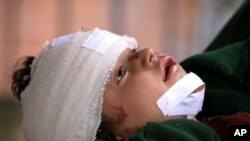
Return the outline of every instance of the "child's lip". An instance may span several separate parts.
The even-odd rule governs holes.
[[[162,57],[161,62],[161,70],[164,83],[165,82],[170,79],[170,78],[174,76],[175,73],[177,68],[177,64],[176,63],[172,57],[168,55],[164,55],[166,56]]]
[[[166,81],[172,78],[175,74],[178,66],[175,64],[174,64],[170,66],[168,72],[165,77],[165,81]]]

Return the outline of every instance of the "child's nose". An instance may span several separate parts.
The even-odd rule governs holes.
[[[156,54],[154,50],[150,48],[144,48],[146,49],[142,49],[139,53],[139,57],[141,60],[142,65],[143,67],[148,68],[151,66],[152,66],[152,65],[154,61],[155,56],[156,58]]]

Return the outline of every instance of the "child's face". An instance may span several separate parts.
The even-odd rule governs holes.
[[[111,73],[108,84],[106,86],[104,94],[103,109],[102,116],[112,121],[115,135],[122,137],[127,137],[136,132],[142,127],[149,121],[163,121],[172,117],[165,117],[161,112],[156,105],[157,99],[177,81],[186,74],[183,68],[173,60],[170,56],[158,53],[151,49],[143,49],[138,51],[134,51],[130,49],[128,49],[120,56],[113,71]]]

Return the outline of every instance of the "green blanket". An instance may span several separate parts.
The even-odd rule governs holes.
[[[220,115],[229,115],[239,111],[245,111],[250,112],[250,75],[250,41],[248,38],[247,40],[227,46],[223,48],[217,50],[196,55],[188,59],[181,63],[185,70],[195,72],[206,83],[205,98],[202,112],[198,114],[197,118],[201,120],[203,118]]]
[[[147,123],[146,127],[142,129],[142,131],[131,138],[130,141],[220,141],[220,139],[216,133],[208,127],[205,125],[196,121],[185,119],[181,119],[183,120],[171,120],[160,123],[151,122]]]

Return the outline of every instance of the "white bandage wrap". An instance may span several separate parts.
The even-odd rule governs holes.
[[[184,77],[179,80],[171,87],[158,99],[156,103],[158,107],[165,116],[186,115],[188,118],[193,116],[197,114],[202,108],[204,98],[205,86],[201,91],[194,93],[193,93],[196,89],[205,84],[204,83],[196,74],[195,74],[191,72],[191,73],[186,74]]]
[[[25,140],[30,141],[94,141],[99,126],[101,121],[102,101],[102,95],[110,74],[122,52],[129,48],[138,48],[135,39],[125,36],[120,36],[107,31],[96,28],[92,31],[87,32],[81,31],[71,34],[62,36],[54,39],[52,43],[47,42],[40,55],[35,60],[32,65],[30,84],[26,88],[21,95],[23,115],[23,127]]]

